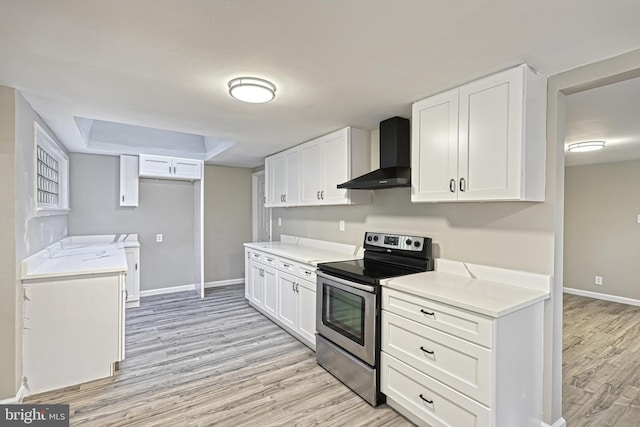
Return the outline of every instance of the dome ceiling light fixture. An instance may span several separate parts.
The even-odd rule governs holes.
[[[253,103],[263,103],[271,101],[275,98],[276,86],[272,83],[263,79],[252,77],[241,77],[232,79],[228,82],[229,90],[229,94],[234,98],[244,102]]]
[[[594,151],[602,149],[605,147],[605,141],[597,140],[599,141],[588,141],[573,143],[568,145],[568,152],[583,152]]]

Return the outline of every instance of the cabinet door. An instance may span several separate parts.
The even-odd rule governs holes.
[[[412,153],[411,157],[412,165],[412,202],[457,200],[458,189],[458,88],[415,103],[412,109]]]
[[[251,264],[251,301],[258,306],[263,307],[264,303],[264,285],[262,265],[258,263],[252,261]]]
[[[172,163],[172,159],[168,157],[140,154],[139,159],[139,176],[144,177],[164,177],[168,178],[172,176],[173,167]]]
[[[262,270],[263,271],[264,289],[264,309],[270,314],[276,318],[277,312],[276,310],[277,306],[277,277],[276,270],[271,267],[264,266]]]
[[[187,159],[175,158],[172,163],[174,178],[196,180],[201,179],[202,175],[203,162],[199,160]]]
[[[300,197],[301,204],[308,205],[315,205],[320,204],[320,193],[323,189],[322,177],[324,168],[323,163],[323,148],[321,142],[316,140],[303,144],[300,149],[300,174],[301,178]]]
[[[245,248],[245,279],[244,277],[245,285],[245,299],[250,300],[251,298],[251,263],[250,259],[251,255],[249,248]]]
[[[298,280],[299,284],[296,288],[297,292],[298,306],[298,330],[299,334],[315,346],[316,318],[316,297],[315,284],[312,282],[304,280]]]
[[[348,190],[344,189],[338,189],[337,185],[348,181],[351,175],[350,167],[351,161],[351,152],[349,144],[349,127],[321,138],[323,139],[322,148],[323,160],[322,179],[323,185],[321,189],[321,204],[339,204],[348,203]]]
[[[286,165],[285,156],[281,155],[276,155],[271,158],[270,167],[271,165],[272,186],[272,193],[271,206],[276,207],[285,205],[286,189]]]
[[[277,279],[278,287],[277,319],[287,326],[295,330],[296,329],[297,311],[297,295],[295,288],[297,282],[297,278],[289,274],[280,272]]]
[[[485,200],[516,199],[520,198],[522,162],[523,124],[524,70],[521,66],[460,87],[459,184],[458,200]]]
[[[139,307],[140,303],[140,289],[139,274],[140,276],[139,267],[139,248],[135,247],[125,248],[125,252],[128,270],[126,274],[125,284],[126,294],[126,308],[135,307]]]
[[[139,172],[138,157],[129,155],[120,155],[120,196],[119,200],[120,206],[138,206],[139,180]]]
[[[299,152],[297,149],[286,152],[285,157],[286,172],[284,188],[285,186],[285,204],[289,206],[294,206],[300,204],[300,175]]]

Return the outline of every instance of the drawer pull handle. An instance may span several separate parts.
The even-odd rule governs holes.
[[[431,316],[435,316],[435,313],[434,312],[430,312],[426,311],[423,309],[421,309],[420,312],[426,315]]]
[[[288,268],[292,266],[289,264],[283,263],[283,267]]]
[[[433,404],[433,400],[429,400],[422,396],[424,395],[420,394],[419,396],[424,402],[429,404],[431,405]]]
[[[273,258],[267,258],[268,263],[269,262],[272,262],[273,260]]]
[[[420,346],[420,350],[421,350],[426,353],[430,355],[434,355],[434,351],[431,351],[426,349],[422,346]]]
[[[311,276],[312,273],[309,271],[305,271],[305,273],[307,276]]]

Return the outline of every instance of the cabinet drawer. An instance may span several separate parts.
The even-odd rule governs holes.
[[[491,350],[463,340],[383,310],[382,315],[382,350],[407,364],[488,406],[492,406],[491,397],[491,380],[492,376],[491,355]]]
[[[268,265],[270,265],[276,268],[277,268],[278,264],[278,260],[275,256],[270,254],[265,253],[263,254],[262,255],[262,262]]]
[[[297,271],[296,264],[296,263],[290,260],[286,259],[280,259],[278,265],[278,269],[295,275]]]
[[[491,413],[490,409],[455,391],[387,354],[382,351],[381,356],[381,391],[416,416],[432,426],[450,426],[483,427],[491,425]]]
[[[487,347],[492,347],[493,326],[492,319],[463,310],[391,289],[382,288],[382,309],[410,319],[422,324]]]
[[[263,255],[261,252],[257,252],[253,250],[252,250],[248,253],[250,253],[250,259],[254,261],[263,262]]]
[[[302,264],[298,264],[297,267],[297,271],[296,273],[298,277],[304,280],[307,280],[315,283],[316,281],[316,267],[310,265]]]

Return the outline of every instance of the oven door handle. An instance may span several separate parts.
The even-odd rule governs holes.
[[[326,279],[326,280],[351,288],[355,288],[367,292],[371,293],[375,293],[376,286],[374,286],[363,284],[357,282],[346,280],[317,270],[316,275],[317,277]],[[349,290],[344,288],[340,287],[344,290]]]

